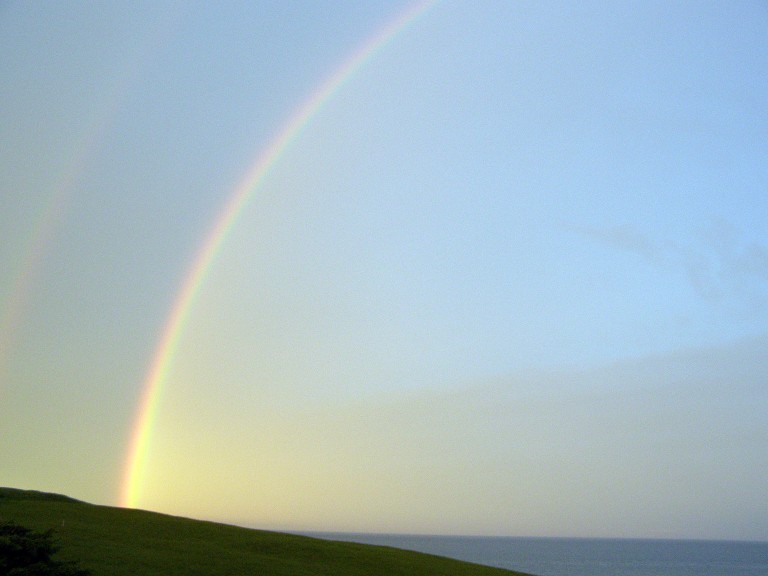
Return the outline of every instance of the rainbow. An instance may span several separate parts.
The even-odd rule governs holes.
[[[107,86],[106,96],[79,135],[73,140],[74,146],[63,171],[58,174],[44,207],[25,244],[18,272],[11,276],[9,295],[0,308],[0,381],[2,381],[12,348],[15,330],[21,323],[25,310],[30,289],[41,269],[50,244],[67,212],[80,180],[86,170],[94,152],[106,136],[128,91],[129,86],[149,60],[153,50],[165,36],[162,22],[153,23],[147,34],[142,50],[124,63],[119,73]]]
[[[40,272],[51,242],[66,213],[75,191],[79,180],[84,172],[96,146],[103,138],[107,131],[112,114],[118,99],[114,96],[108,100],[111,105],[95,116],[77,140],[66,169],[60,173],[49,195],[44,207],[25,244],[25,248],[22,252],[21,265],[17,274],[11,276],[9,296],[0,310],[0,382],[11,354],[15,330],[20,324],[25,311],[30,290]]]
[[[21,322],[30,288],[41,267],[50,240],[64,212],[72,187],[72,183],[78,170],[74,170],[67,174],[62,185],[56,187],[56,191],[50,196],[45,208],[26,243],[19,271],[11,278],[9,295],[0,310],[0,382],[5,374],[6,365],[9,360],[15,330]]]
[[[143,384],[124,464],[120,485],[119,506],[136,508],[141,500],[153,427],[158,413],[161,393],[189,312],[212,264],[241,213],[272,168],[291,144],[317,113],[348,81],[356,72],[388,43],[414,22],[439,0],[421,0],[408,8],[370,38],[325,80],[295,112],[282,127],[231,194],[222,212],[210,230],[184,280],[167,319]]]

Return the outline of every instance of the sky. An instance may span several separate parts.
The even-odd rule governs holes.
[[[3,2],[0,12],[0,485],[62,493],[84,500],[270,529],[532,536],[597,536],[768,540],[768,152],[768,10],[764,2],[536,2],[439,0],[435,2],[322,0],[201,3],[156,0],[125,3]]]

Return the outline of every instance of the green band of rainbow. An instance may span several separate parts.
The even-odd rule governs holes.
[[[187,274],[166,322],[149,370],[142,386],[142,391],[125,460],[118,504],[127,507],[137,507],[141,500],[141,493],[145,478],[150,442],[160,403],[160,395],[191,308],[213,262],[242,211],[277,161],[311,119],[358,70],[389,42],[427,11],[437,0],[425,0],[411,6],[367,41],[323,83],[289,119],[233,192],[227,204],[203,243],[193,265]]]

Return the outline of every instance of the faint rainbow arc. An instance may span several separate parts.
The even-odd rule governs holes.
[[[129,92],[129,88],[143,69],[162,39],[167,37],[166,20],[160,19],[149,25],[142,36],[145,40],[140,50],[125,61],[122,67],[117,67],[119,74],[107,85],[106,96],[82,131],[72,140],[75,144],[64,168],[55,180],[46,202],[21,251],[19,270],[10,276],[8,295],[4,301],[0,300],[0,383],[2,385],[14,342],[15,332],[24,315],[30,290],[39,275],[53,239],[66,214],[80,181],[93,158],[95,152],[106,136]]]
[[[144,380],[123,469],[118,505],[135,508],[140,500],[142,484],[145,478],[150,438],[159,407],[160,394],[191,307],[210,268],[232,227],[248,202],[278,160],[310,120],[357,71],[390,41],[415,21],[440,0],[421,0],[408,8],[364,43],[322,83],[286,122],[235,189],[205,240],[185,278],[166,321],[149,369]]]

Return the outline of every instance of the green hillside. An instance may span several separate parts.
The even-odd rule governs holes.
[[[0,487],[0,521],[10,521],[37,530],[54,529],[60,549],[57,559],[79,561],[82,568],[90,570],[93,576],[195,576],[253,575],[268,576],[298,575],[369,576],[375,575],[510,576],[518,573],[394,548],[330,541],[282,533],[248,529],[216,523],[188,519],[144,511],[93,505],[59,495]]]

